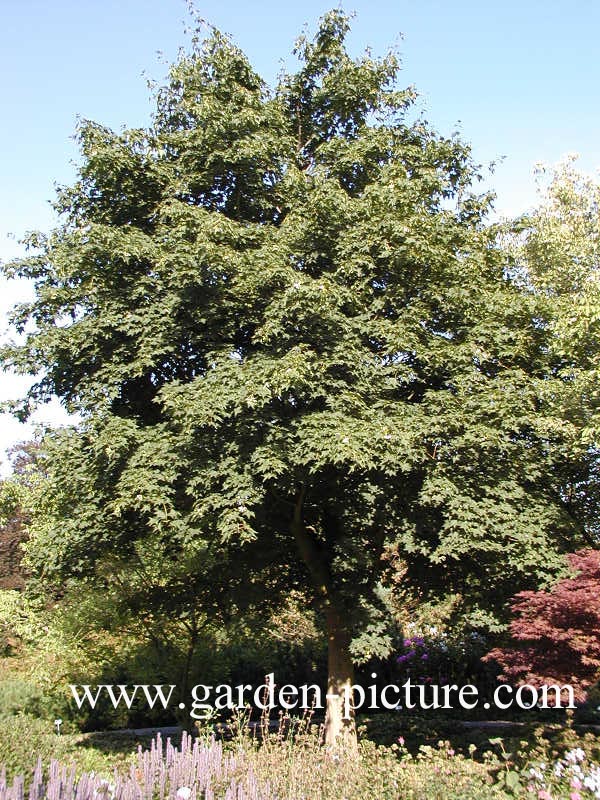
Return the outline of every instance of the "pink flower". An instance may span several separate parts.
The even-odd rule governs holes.
[[[538,791],[538,800],[552,800],[550,793],[546,790],[543,789]]]
[[[447,752],[448,756],[452,757],[453,755],[454,757],[455,753],[454,749],[449,749]]]
[[[575,791],[570,794],[570,800],[581,800],[581,796],[579,792]]]
[[[571,787],[575,789],[579,789],[582,788],[582,784],[578,777],[573,777],[571,781]]]
[[[400,736],[397,740],[400,745],[400,746],[404,746],[405,742],[404,737]]]

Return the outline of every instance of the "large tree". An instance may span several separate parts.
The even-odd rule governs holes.
[[[49,237],[31,236],[32,255],[7,267],[7,273],[35,279],[36,300],[15,310],[14,322],[26,339],[4,350],[4,365],[41,376],[20,411],[56,393],[83,420],[75,429],[56,435],[48,450],[48,503],[61,525],[33,531],[28,560],[48,580],[69,575],[104,581],[148,542],[160,557],[202,568],[203,552],[225,572],[212,571],[215,592],[227,591],[233,574],[273,602],[292,586],[307,586],[322,613],[329,645],[329,695],[340,695],[353,681],[353,656],[383,653],[388,643],[376,622],[380,582],[397,564],[423,591],[438,587],[461,594],[474,617],[482,621],[492,595],[500,603],[519,586],[534,586],[560,562],[558,555],[572,522],[541,481],[568,432],[551,415],[552,375],[547,364],[547,326],[539,324],[535,298],[512,281],[485,217],[490,200],[471,191],[478,176],[467,146],[454,137],[445,139],[412,114],[413,91],[397,89],[397,57],[350,59],[344,44],[349,22],[340,11],[325,15],[314,39],[297,44],[300,67],[270,91],[231,41],[214,30],[172,68],[150,128],[117,133],[85,120],[78,129],[82,158],[78,182],[60,191],[56,204],[63,221]],[[327,741],[352,724],[342,719],[341,700],[328,699]]]

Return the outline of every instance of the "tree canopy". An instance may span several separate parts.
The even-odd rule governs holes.
[[[598,432],[600,341],[600,187],[597,181],[576,170],[576,156],[570,156],[555,167],[539,166],[537,172],[541,199],[537,207],[514,223],[510,246],[518,271],[530,290],[535,292],[539,300],[540,320],[550,334],[548,341],[554,376],[560,377],[562,386],[554,385],[556,407],[571,427],[570,444],[549,479],[554,480],[556,489],[570,515],[579,521],[588,547],[598,547],[600,499]]]
[[[411,112],[415,92],[399,89],[397,56],[351,58],[344,45],[349,20],[337,10],[324,16],[313,40],[300,39],[295,50],[301,65],[270,90],[228,38],[212,30],[172,67],[168,82],[157,94],[152,126],[118,133],[86,120],[77,129],[82,157],[77,183],[60,190],[55,204],[63,222],[48,236],[30,236],[31,255],[5,267],[6,273],[35,279],[36,299],[16,309],[12,321],[25,340],[3,350],[3,365],[41,376],[18,411],[25,416],[34,404],[57,394],[83,421],[47,441],[47,523],[33,531],[28,563],[47,581],[73,579],[105,581],[134,560],[140,547],[189,574],[191,592],[199,574],[218,596],[242,605],[249,596],[274,603],[293,586],[304,587],[323,611],[329,644],[329,692],[338,693],[352,682],[352,659],[384,654],[390,643],[376,616],[381,582],[398,568],[422,592],[458,592],[475,624],[496,624],[490,588],[497,606],[514,593],[515,585],[535,587],[562,564],[558,554],[571,542],[576,525],[545,478],[574,434],[567,420],[554,407],[563,385],[536,293],[522,287],[486,218],[491,198],[474,192],[478,174],[468,147],[456,137],[442,137]],[[344,725],[334,701],[328,709],[328,738],[333,741]]]

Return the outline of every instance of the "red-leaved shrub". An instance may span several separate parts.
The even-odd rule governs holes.
[[[580,701],[585,699],[587,689],[600,678],[600,551],[587,549],[569,555],[568,560],[576,576],[561,580],[549,591],[523,591],[516,595],[511,608],[516,617],[509,627],[514,645],[495,649],[485,657],[486,661],[496,661],[502,668],[501,679],[516,685],[526,683],[537,687],[558,682],[573,685],[575,698]]]

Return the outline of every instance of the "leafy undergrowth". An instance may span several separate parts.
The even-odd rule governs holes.
[[[248,735],[245,725],[233,726],[229,739],[216,741],[208,729],[194,740],[184,734],[179,741],[148,740],[139,744],[134,737],[110,735],[55,735],[46,723],[19,716],[3,718],[0,737],[0,761],[6,762],[8,779],[0,784],[0,800],[21,800],[25,796],[63,800],[318,800],[487,800],[521,797],[531,800],[583,800],[600,796],[600,769],[596,763],[598,738],[579,739],[568,729],[548,740],[539,729],[531,741],[487,740],[487,751],[472,744],[460,753],[447,739],[409,750],[402,736],[386,747],[363,737],[356,749],[329,750],[321,745],[319,729],[307,722],[259,737]]]
[[[65,737],[55,754],[60,757],[46,766],[43,758],[33,777],[19,778],[4,786],[0,783],[0,800],[20,800],[25,792],[33,792],[34,797],[51,797],[57,800],[139,800],[143,798],[177,798],[181,800],[207,798],[243,798],[249,800],[296,800],[312,798],[357,800],[398,798],[451,800],[461,798],[503,798],[503,794],[493,783],[489,767],[461,756],[449,758],[446,749],[426,749],[416,758],[399,758],[397,749],[381,747],[367,741],[361,743],[357,752],[351,749],[332,752],[320,746],[318,733],[313,729],[290,739],[275,735],[260,742],[249,737],[237,738],[231,742],[198,739],[194,742],[185,734],[178,749],[156,737],[149,749],[141,749],[129,767],[122,760],[115,770],[103,757],[98,760],[94,773],[61,766],[75,755],[77,767],[81,766],[80,756],[84,753],[70,737]]]
[[[20,773],[29,774],[40,758],[46,768],[53,758],[68,766],[73,766],[78,774],[87,771],[112,774],[115,768],[123,771],[132,762],[134,753],[140,740],[132,736],[104,734],[100,735],[75,733],[62,735],[57,735],[51,722],[23,714],[0,716],[0,768],[4,766],[8,781]]]

